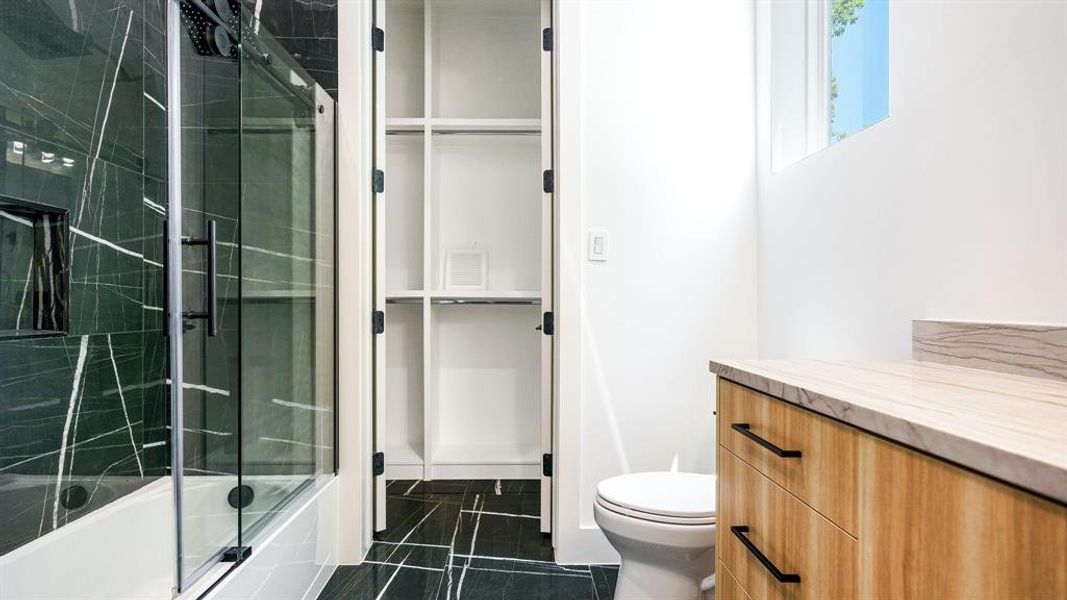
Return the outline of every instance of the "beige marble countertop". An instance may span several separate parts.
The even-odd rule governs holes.
[[[995,478],[1067,504],[1067,383],[929,362],[910,361],[886,362],[815,361],[801,360],[711,360],[711,371],[719,376]]]

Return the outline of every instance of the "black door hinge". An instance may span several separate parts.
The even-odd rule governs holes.
[[[553,30],[551,27],[543,28],[542,35],[542,47],[544,51],[553,51]]]
[[[543,312],[542,330],[543,334],[548,336],[554,335],[555,331],[555,321],[553,312]]]
[[[543,476],[548,477],[553,477],[553,455],[549,453],[545,453],[542,457],[542,472]]]
[[[384,171],[379,169],[375,169],[373,173],[372,181],[373,191],[375,193],[383,193],[385,188],[385,176]]]
[[[377,452],[372,455],[372,472],[373,476],[380,476],[385,474],[385,457],[383,452]]]
[[[376,310],[372,314],[372,328],[374,334],[383,334],[385,331],[385,315],[384,311]]]
[[[372,30],[372,46],[375,51],[383,52],[385,48],[385,34],[384,30],[376,26],[374,26]]]
[[[554,171],[550,169],[543,171],[543,193],[554,193]]]
[[[247,559],[250,555],[252,550],[250,546],[237,546],[233,547],[230,547],[225,550],[221,558],[221,562],[237,563]]]

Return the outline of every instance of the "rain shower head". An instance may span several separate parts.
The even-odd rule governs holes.
[[[197,53],[203,56],[221,56],[235,59],[238,55],[240,20],[240,0],[182,0],[180,6],[182,22]]]

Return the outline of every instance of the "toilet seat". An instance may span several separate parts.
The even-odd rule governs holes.
[[[600,482],[597,487],[596,502],[604,509],[618,514],[651,522],[678,525],[706,526],[715,524],[715,500],[716,476],[689,473],[661,472],[629,474],[615,477]]]
[[[603,498],[598,495],[595,501],[601,508],[620,515],[654,523],[677,525],[700,526],[714,525],[716,521],[715,516],[707,517],[678,517],[667,515],[661,515],[654,513],[640,511],[618,505],[611,502]]]

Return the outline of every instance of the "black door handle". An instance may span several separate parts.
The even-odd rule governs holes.
[[[800,458],[802,454],[800,450],[785,450],[752,432],[750,424],[744,423],[732,423],[731,428],[746,437],[780,457],[787,458]]]
[[[212,337],[216,336],[218,332],[217,305],[217,229],[215,220],[207,220],[207,237],[203,239],[191,238],[182,238],[182,245],[207,246],[207,309],[203,312],[188,311],[183,313],[183,317],[189,319],[203,319],[208,321],[208,335]]]
[[[799,583],[801,580],[799,574],[789,573],[784,573],[774,565],[767,556],[763,554],[755,544],[744,535],[750,530],[748,526],[740,525],[742,526],[731,526],[730,529],[734,536],[736,536],[746,548],[775,578],[778,582],[785,583]]]

